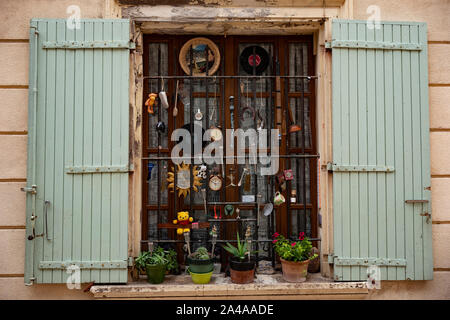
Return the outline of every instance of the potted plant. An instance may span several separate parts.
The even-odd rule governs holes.
[[[234,256],[230,260],[230,270],[231,280],[233,283],[244,284],[253,282],[255,269],[255,259],[251,257],[248,248],[247,244],[244,240],[241,242],[239,237],[239,233],[237,233],[237,247],[234,246],[227,242],[223,248]]]
[[[197,250],[187,257],[186,262],[188,264],[189,268],[190,271],[196,273],[206,273],[212,271],[214,266],[213,265],[213,260],[205,247],[199,247]]]
[[[290,241],[278,233],[273,234],[273,242],[275,251],[279,256],[281,261],[283,278],[289,282],[302,282],[306,281],[308,265],[311,260],[317,257],[317,254],[312,254],[312,245],[308,238],[305,235],[302,231],[299,235],[298,241]]]
[[[155,284],[162,283],[164,280],[165,274],[168,269],[170,271],[178,269],[178,264],[174,262],[173,257],[175,257],[176,262],[176,252],[171,249],[166,251],[161,247],[157,247],[151,252],[149,251],[141,252],[139,256],[135,260],[135,267],[142,272],[145,270],[147,277],[148,282]]]
[[[193,282],[197,284],[206,284],[210,282],[214,267],[213,265],[213,261],[210,256],[206,248],[204,247],[199,247],[196,251],[192,253],[187,257],[186,261],[188,265],[188,269],[191,276]]]

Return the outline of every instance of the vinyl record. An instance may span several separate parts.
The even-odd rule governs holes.
[[[255,64],[256,68],[255,69],[256,75],[261,75],[267,68],[269,64],[270,60],[268,52],[263,48],[259,46],[250,46],[245,48],[242,52],[240,56],[240,63],[245,72],[249,74],[253,75],[253,68],[254,64],[253,61],[254,59],[253,54],[253,50],[255,50]]]

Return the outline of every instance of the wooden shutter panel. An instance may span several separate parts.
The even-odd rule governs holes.
[[[127,281],[128,174],[129,114],[128,92],[129,84],[129,20],[81,20],[79,29],[69,29],[65,19],[32,19],[30,31],[30,73],[28,159],[27,188],[27,225],[25,283],[65,283],[69,275],[66,270],[69,265],[79,266],[81,273],[81,282],[122,283]],[[33,240],[33,229],[36,236]]]
[[[431,216],[428,85],[427,50],[427,32],[426,23],[381,22],[378,28],[369,28],[366,21],[334,20],[332,24],[332,41],[326,45],[332,49],[333,163],[328,165],[333,174],[334,255],[333,259],[335,279],[340,281],[367,280],[367,265],[376,264],[380,266],[382,280],[427,280],[433,277],[431,226]]]

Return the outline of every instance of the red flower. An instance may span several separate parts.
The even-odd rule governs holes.
[[[293,242],[291,245],[292,247],[296,245],[296,242]]]
[[[276,231],[273,235],[274,238],[277,238],[279,235],[278,231],[277,233]]]
[[[299,236],[299,240],[302,240],[300,241],[304,240],[305,234],[304,232],[300,232]]]
[[[273,244],[277,244],[275,243],[279,240],[273,240]]]

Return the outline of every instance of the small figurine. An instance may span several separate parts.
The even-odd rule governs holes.
[[[193,220],[193,218],[189,216],[189,212],[185,211],[181,211],[177,213],[177,219],[173,220],[173,224],[177,224],[182,227],[178,228],[177,229],[177,234],[180,235],[184,233],[189,233],[190,231],[190,229],[185,227],[184,228],[181,226],[186,226],[190,224]]]
[[[157,95],[156,93],[150,93],[147,100],[146,99],[145,106],[147,106],[147,110],[149,114],[154,114],[154,106],[156,105],[156,101]]]

